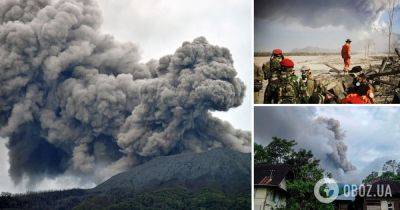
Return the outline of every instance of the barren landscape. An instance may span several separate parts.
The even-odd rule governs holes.
[[[324,64],[327,63],[333,66],[338,69],[343,69],[343,61],[339,54],[335,55],[311,56],[286,56],[295,62],[295,69],[297,73],[304,64],[310,67],[315,75],[322,73],[327,72],[332,68],[330,68]],[[352,62],[351,66],[361,66],[367,69],[371,66],[381,65],[383,54],[378,54],[367,58],[362,54],[355,54],[352,58]],[[257,66],[261,67],[263,63],[269,61],[269,57],[254,57],[254,61]]]
[[[311,55],[303,56],[296,55],[292,56],[286,56],[295,62],[295,71],[296,75],[301,75],[300,70],[302,66],[309,66],[311,69],[315,78],[325,83],[338,77],[338,73],[330,71],[333,67],[339,70],[343,69],[343,61],[340,55],[339,54],[335,55],[319,55],[309,56]],[[353,55],[352,60],[351,67],[357,66],[361,66],[365,70],[377,70],[382,63],[382,59],[386,56],[383,54],[376,54],[367,57],[363,54],[359,53]],[[263,103],[264,93],[267,83],[267,81],[264,81],[262,91],[255,95],[255,103],[259,104]],[[269,57],[254,57],[254,62],[256,66],[261,67],[263,63],[269,62]],[[384,103],[381,98],[376,101],[379,102]],[[328,64],[329,66],[325,65]]]

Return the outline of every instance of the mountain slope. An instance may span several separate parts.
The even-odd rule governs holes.
[[[315,47],[307,46],[309,47],[300,48],[296,48],[290,51],[292,53],[316,53],[314,54],[323,53],[339,53],[340,51],[336,49],[327,49],[325,48]]]
[[[182,154],[171,156],[158,157],[144,164],[138,166],[130,170],[114,176],[100,185],[93,189],[93,191],[107,191],[116,188],[128,188],[135,189],[136,193],[141,191],[155,189],[159,187],[180,185],[195,188],[207,186],[211,186],[226,190],[233,191],[242,190],[251,187],[251,159],[250,155],[226,149],[215,149],[207,152],[198,154],[190,153]]]
[[[5,196],[0,196],[0,209],[127,209],[214,209],[251,209],[251,155],[221,148],[198,154],[188,153],[171,156],[159,157],[115,176],[94,188],[89,190],[73,190],[37,193],[23,195]]]

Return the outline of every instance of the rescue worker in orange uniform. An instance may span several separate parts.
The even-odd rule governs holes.
[[[344,42],[346,43],[342,46],[341,55],[344,61],[344,69],[343,69],[345,73],[349,73],[348,72],[350,68],[351,60],[351,45],[350,45],[352,41],[349,39],[348,39]]]

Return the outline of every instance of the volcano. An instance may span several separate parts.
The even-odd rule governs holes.
[[[157,157],[143,164],[114,176],[92,189],[77,189],[62,191],[31,193],[20,195],[12,195],[2,194],[0,201],[0,209],[7,209],[122,209],[189,209],[194,208],[217,209],[251,209],[251,154],[243,153],[224,148],[220,148],[201,153],[183,153],[178,155]]]

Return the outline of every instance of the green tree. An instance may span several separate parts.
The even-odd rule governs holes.
[[[268,145],[264,147],[261,145],[255,145],[255,163],[264,162],[272,164],[285,164],[289,166],[294,174],[294,180],[287,180],[287,187],[289,195],[290,195],[288,199],[286,209],[293,210],[303,209],[306,210],[326,210],[333,209],[333,205],[320,203],[314,196],[314,187],[317,181],[324,177],[324,170],[320,168],[319,162],[313,155],[311,151],[300,149],[297,152],[294,148],[297,144],[294,140],[290,140],[274,137],[273,136],[272,142]]]
[[[379,177],[379,173],[375,171],[373,171],[361,182],[365,184],[372,182],[371,181]]]
[[[265,162],[267,161],[267,153],[265,149],[262,145],[255,143],[254,148],[254,160],[256,163]]]
[[[268,146],[264,147],[260,145],[256,144],[255,147],[255,161],[258,162],[266,162],[272,164],[281,164],[286,162],[291,158],[293,151],[294,153],[293,148],[296,144],[297,143],[293,140],[288,140],[275,137],[274,136],[272,141]]]
[[[383,164],[382,170],[386,172],[393,172],[391,173],[396,174],[399,170],[400,166],[398,162],[395,160],[390,160],[386,162],[385,162],[384,166]]]
[[[380,176],[379,173],[375,171],[372,171],[362,182],[365,184],[370,183],[374,180],[379,179],[391,180],[396,181],[400,181],[400,163],[395,160],[390,160],[386,162],[385,162],[381,169],[382,172]]]

